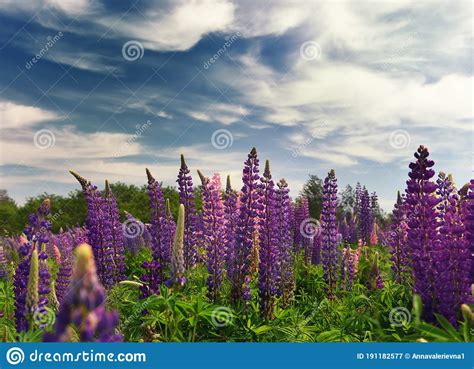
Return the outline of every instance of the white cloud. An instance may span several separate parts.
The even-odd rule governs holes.
[[[249,112],[249,110],[241,105],[228,104],[224,103],[211,103],[206,109],[205,111],[191,111],[186,114],[197,120],[207,122],[216,122],[220,123],[224,125],[229,125],[236,122],[243,120]]]
[[[18,104],[8,101],[0,101],[0,120],[1,124],[0,128],[3,130],[12,129],[23,129],[45,121],[50,121],[58,119],[60,117],[55,113],[40,108]]]
[[[106,74],[112,71],[116,73],[120,71],[119,67],[115,66],[105,61],[99,56],[95,54],[84,52],[79,54],[74,51],[62,51],[57,49],[62,46],[57,46],[52,52],[45,55],[44,58],[51,61],[71,66],[75,68],[99,73]]]
[[[21,11],[36,12],[48,7],[58,10],[68,15],[77,16],[86,12],[91,6],[91,1],[89,0],[37,0],[22,1],[10,0],[2,0],[2,7],[0,11],[9,12]]]
[[[104,26],[112,28],[114,32],[130,39],[136,39],[142,42],[145,47],[153,50],[182,51],[190,49],[206,34],[212,32],[225,31],[234,18],[234,6],[231,2],[224,0],[201,0],[192,2],[184,1],[173,3],[172,9],[164,9],[157,5],[153,8],[147,10],[145,14],[140,14],[134,17],[131,16],[124,20],[105,17],[97,21]]]

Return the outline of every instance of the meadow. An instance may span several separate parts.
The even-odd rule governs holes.
[[[182,155],[177,178],[177,190],[165,188],[149,169],[144,170],[147,190],[136,196],[134,206],[128,206],[131,194],[122,187],[108,183],[101,189],[76,172],[71,172],[83,191],[71,202],[85,218],[84,224],[75,224],[76,218],[55,205],[56,196],[45,196],[30,203],[30,213],[23,231],[18,231],[21,216],[16,217],[17,210],[2,213],[5,231],[0,241],[0,337],[3,342],[78,341],[185,342],[407,342],[470,342],[474,336],[473,292],[474,268],[474,181],[456,188],[453,178],[436,167],[426,147],[420,145],[408,169],[406,188],[399,191],[390,215],[380,210],[376,193],[359,184],[339,190],[336,171],[331,170],[322,181],[313,176],[300,194],[292,194],[285,179],[273,179],[269,160],[262,164],[254,147],[243,163],[242,187],[238,190],[227,180],[188,167]],[[70,220],[67,228],[57,226],[65,219]]]

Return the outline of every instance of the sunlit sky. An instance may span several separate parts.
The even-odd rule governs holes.
[[[165,185],[175,185],[180,153],[184,154],[197,180],[196,172],[230,174],[236,187],[240,187],[242,163],[254,145],[261,159],[270,159],[274,178],[286,177],[295,197],[310,173],[323,177],[334,167],[341,187],[359,181],[378,193],[383,208],[390,211],[398,189],[403,189],[412,155],[420,143],[429,147],[437,171],[452,173],[459,187],[472,176],[473,21],[472,2],[336,1],[119,1],[0,0],[0,185],[20,204],[28,197],[45,192],[64,194],[79,187],[67,170],[74,169],[100,186],[105,179],[140,185],[146,183],[145,166]]]

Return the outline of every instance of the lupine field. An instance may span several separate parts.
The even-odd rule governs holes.
[[[341,211],[344,199],[338,186],[337,173],[331,169],[322,183],[320,216],[316,217],[310,212],[311,200],[302,193],[294,193],[285,179],[273,178],[271,162],[262,160],[254,147],[243,160],[242,183],[238,189],[229,179],[188,167],[183,156],[176,175],[180,206],[173,210],[160,181],[159,167],[143,170],[149,200],[139,205],[150,215],[147,223],[130,212],[120,210],[111,185],[100,188],[76,172],[70,171],[82,190],[87,212],[85,223],[53,233],[52,199],[45,198],[36,211],[30,215],[22,233],[2,237],[0,245],[0,336],[2,341],[77,341],[198,342],[213,341],[278,342],[473,341],[474,321],[472,284],[474,280],[474,180],[456,187],[453,177],[437,167],[426,146],[419,146],[407,170],[406,188],[399,188],[391,214],[380,214],[377,195],[358,182],[349,211]]]

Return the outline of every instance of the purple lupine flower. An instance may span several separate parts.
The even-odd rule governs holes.
[[[348,249],[347,247],[348,255],[347,265],[346,276],[346,290],[350,291],[352,288],[352,286],[356,271],[355,268],[357,250],[352,250],[350,246],[350,244],[348,244]]]
[[[63,258],[56,277],[55,286],[55,291],[57,300],[60,306],[67,292],[72,274],[72,260],[69,258]]]
[[[437,284],[436,284],[438,273],[436,269],[438,258],[442,255],[437,255],[435,244],[440,241],[437,232],[438,224],[436,210],[436,206],[439,201],[434,193],[437,187],[435,183],[429,180],[434,176],[435,172],[431,168],[434,164],[433,160],[428,159],[429,153],[427,148],[421,145],[415,154],[416,161],[409,164],[410,171],[407,183],[406,196],[408,227],[408,237],[407,241],[412,253],[414,280],[414,291],[421,296],[423,302],[425,318],[430,321],[433,317],[432,314],[436,306]]]
[[[232,189],[230,180],[230,176],[227,176],[226,189],[224,196],[224,206],[225,228],[226,252],[226,262],[227,272],[229,279],[232,279],[231,273],[232,271],[232,265],[234,257],[234,253],[236,236],[236,231],[238,219],[237,197],[237,193]]]
[[[87,229],[86,229],[82,227],[76,227],[72,229],[69,232],[73,241],[72,247],[74,248],[79,245],[85,243],[89,244],[88,234]]]
[[[207,280],[208,290],[208,296],[211,301],[215,302],[219,298],[225,260],[225,254],[226,244],[224,218],[224,210],[221,195],[221,188],[220,177],[216,174],[211,180],[198,171],[202,184],[202,202],[203,214],[204,236],[206,247],[207,267],[209,275]]]
[[[335,293],[337,284],[338,264],[336,220],[337,194],[337,181],[334,170],[331,170],[325,179],[323,189],[323,205],[321,215],[321,219],[322,241],[321,246],[324,275],[327,285],[328,298],[332,299],[335,298]]]
[[[122,335],[115,333],[115,328],[118,323],[119,317],[116,311],[107,311],[104,306],[105,298],[105,291],[98,279],[93,255],[93,251],[90,246],[86,244],[82,244],[75,249],[76,255],[72,280],[67,294],[61,306],[56,318],[54,333],[46,333],[44,337],[44,341],[51,342],[65,342],[73,340],[72,334],[74,330],[77,330],[81,342],[89,342],[93,341],[102,342],[115,342],[122,341]]]
[[[390,249],[392,266],[391,266],[395,276],[395,281],[401,284],[407,282],[410,277],[411,260],[411,256],[407,246],[407,227],[404,200],[399,191],[397,195],[397,200],[394,206],[391,228],[389,238]]]
[[[24,331],[28,330],[29,326],[27,318],[26,305],[26,301],[28,277],[30,269],[30,257],[34,249],[38,250],[42,248],[45,244],[49,242],[51,224],[47,218],[50,213],[50,203],[49,199],[45,199],[35,213],[29,215],[28,219],[29,223],[25,228],[24,233],[27,239],[19,246],[19,253],[20,261],[15,271],[14,280],[15,306],[15,318],[17,331]],[[49,281],[43,280],[42,291],[49,287]]]
[[[142,279],[148,284],[143,286],[142,293],[144,297],[153,294],[160,294],[160,284],[163,279],[163,270],[162,266],[165,261],[166,256],[165,231],[164,226],[166,223],[166,215],[165,202],[160,184],[156,181],[148,169],[146,169],[148,180],[148,194],[151,212],[151,221],[150,232],[152,236],[152,262],[144,262],[142,266],[146,271]]]
[[[105,197],[106,215],[110,220],[111,225],[112,243],[114,263],[115,265],[114,281],[119,282],[126,279],[125,253],[123,231],[123,227],[120,221],[120,217],[116,199],[109,185],[108,181],[105,182]]]
[[[94,258],[97,266],[97,270],[100,281],[106,288],[110,288],[114,282],[114,254],[112,242],[113,243],[112,224],[107,213],[107,205],[100,192],[97,187],[75,172],[71,171],[69,172],[78,180],[82,187],[87,204],[87,214],[86,221],[87,235],[94,254]]]
[[[75,245],[75,237],[74,239],[75,230],[71,230],[67,232],[63,232],[56,236],[54,242],[61,252],[61,258],[59,268],[56,276],[55,287],[55,292],[57,301],[60,306],[63,300],[69,285],[72,273],[72,258],[73,260],[72,252]]]
[[[366,244],[370,244],[370,236],[372,229],[372,224],[371,205],[370,198],[368,190],[364,186],[361,193],[360,204],[360,215],[359,219],[360,223],[360,237]]]
[[[195,220],[195,201],[192,177],[183,155],[181,155],[181,164],[177,180],[180,202],[185,208],[185,218],[184,241],[184,252],[185,268],[188,269],[193,268],[197,260],[197,243],[195,235],[195,227],[196,229]]]
[[[464,230],[461,208],[459,204],[460,199],[453,185],[451,176],[446,176],[442,171],[438,177],[437,182],[438,188],[436,192],[440,201],[437,207],[438,213],[440,242],[436,244],[438,248],[435,261],[438,265],[436,267],[439,272],[437,284],[437,305],[439,310],[452,324],[456,325],[459,308],[463,303],[469,302],[470,294],[470,281],[469,277],[471,265],[470,251],[468,245],[465,241]]]
[[[277,233],[279,262],[280,269],[279,282],[279,293],[282,297],[282,305],[287,307],[293,298],[294,294],[295,285],[293,269],[293,260],[291,250],[292,235],[291,212],[291,204],[288,185],[285,179],[281,179],[278,183],[275,193],[276,210],[277,218],[277,224],[276,229]]]
[[[467,245],[470,254],[471,264],[470,277],[470,281],[474,281],[474,218],[474,179],[470,179],[469,188],[466,200],[464,204],[464,217],[465,237],[465,241]]]
[[[265,165],[265,169],[259,187],[259,191],[260,195],[258,200],[259,210],[258,214],[259,220],[259,286],[260,308],[262,317],[266,319],[273,319],[274,315],[274,310],[275,298],[277,294],[281,276],[279,250],[278,227],[278,217],[274,182],[271,175],[268,159]]]
[[[356,272],[356,262],[358,262],[358,250],[352,250],[350,243],[346,242],[345,246],[342,250],[341,271],[341,287],[347,291],[351,291],[353,282]]]
[[[361,205],[362,191],[362,187],[360,183],[361,182],[357,182],[355,189],[354,215],[354,222],[355,230],[354,228],[355,233],[353,235],[353,240],[350,241],[352,242],[359,242],[357,241],[361,238],[360,225]]]
[[[50,280],[51,276],[49,272],[48,261],[48,253],[47,255],[45,244],[42,244],[38,255],[39,263],[39,269],[38,273],[39,279],[38,290],[39,296],[38,305],[38,309],[42,309],[48,305],[48,297],[51,291],[50,286]]]
[[[301,213],[300,218],[303,223],[300,223],[298,231],[302,234],[302,247],[304,255],[305,264],[309,265],[311,263],[313,247],[314,237],[317,232],[317,228],[310,217],[309,204],[307,197],[302,197],[300,205],[300,211]]]
[[[240,197],[239,215],[236,233],[236,240],[233,264],[231,269],[232,297],[233,301],[241,301],[243,297],[243,291],[245,278],[249,273],[251,256],[255,231],[257,226],[256,222],[258,205],[258,196],[259,162],[256,149],[253,148],[244,164],[243,175],[243,185]]]
[[[377,277],[377,281],[376,286],[377,289],[383,289],[384,287],[384,282],[382,277],[380,273],[379,273]]]

